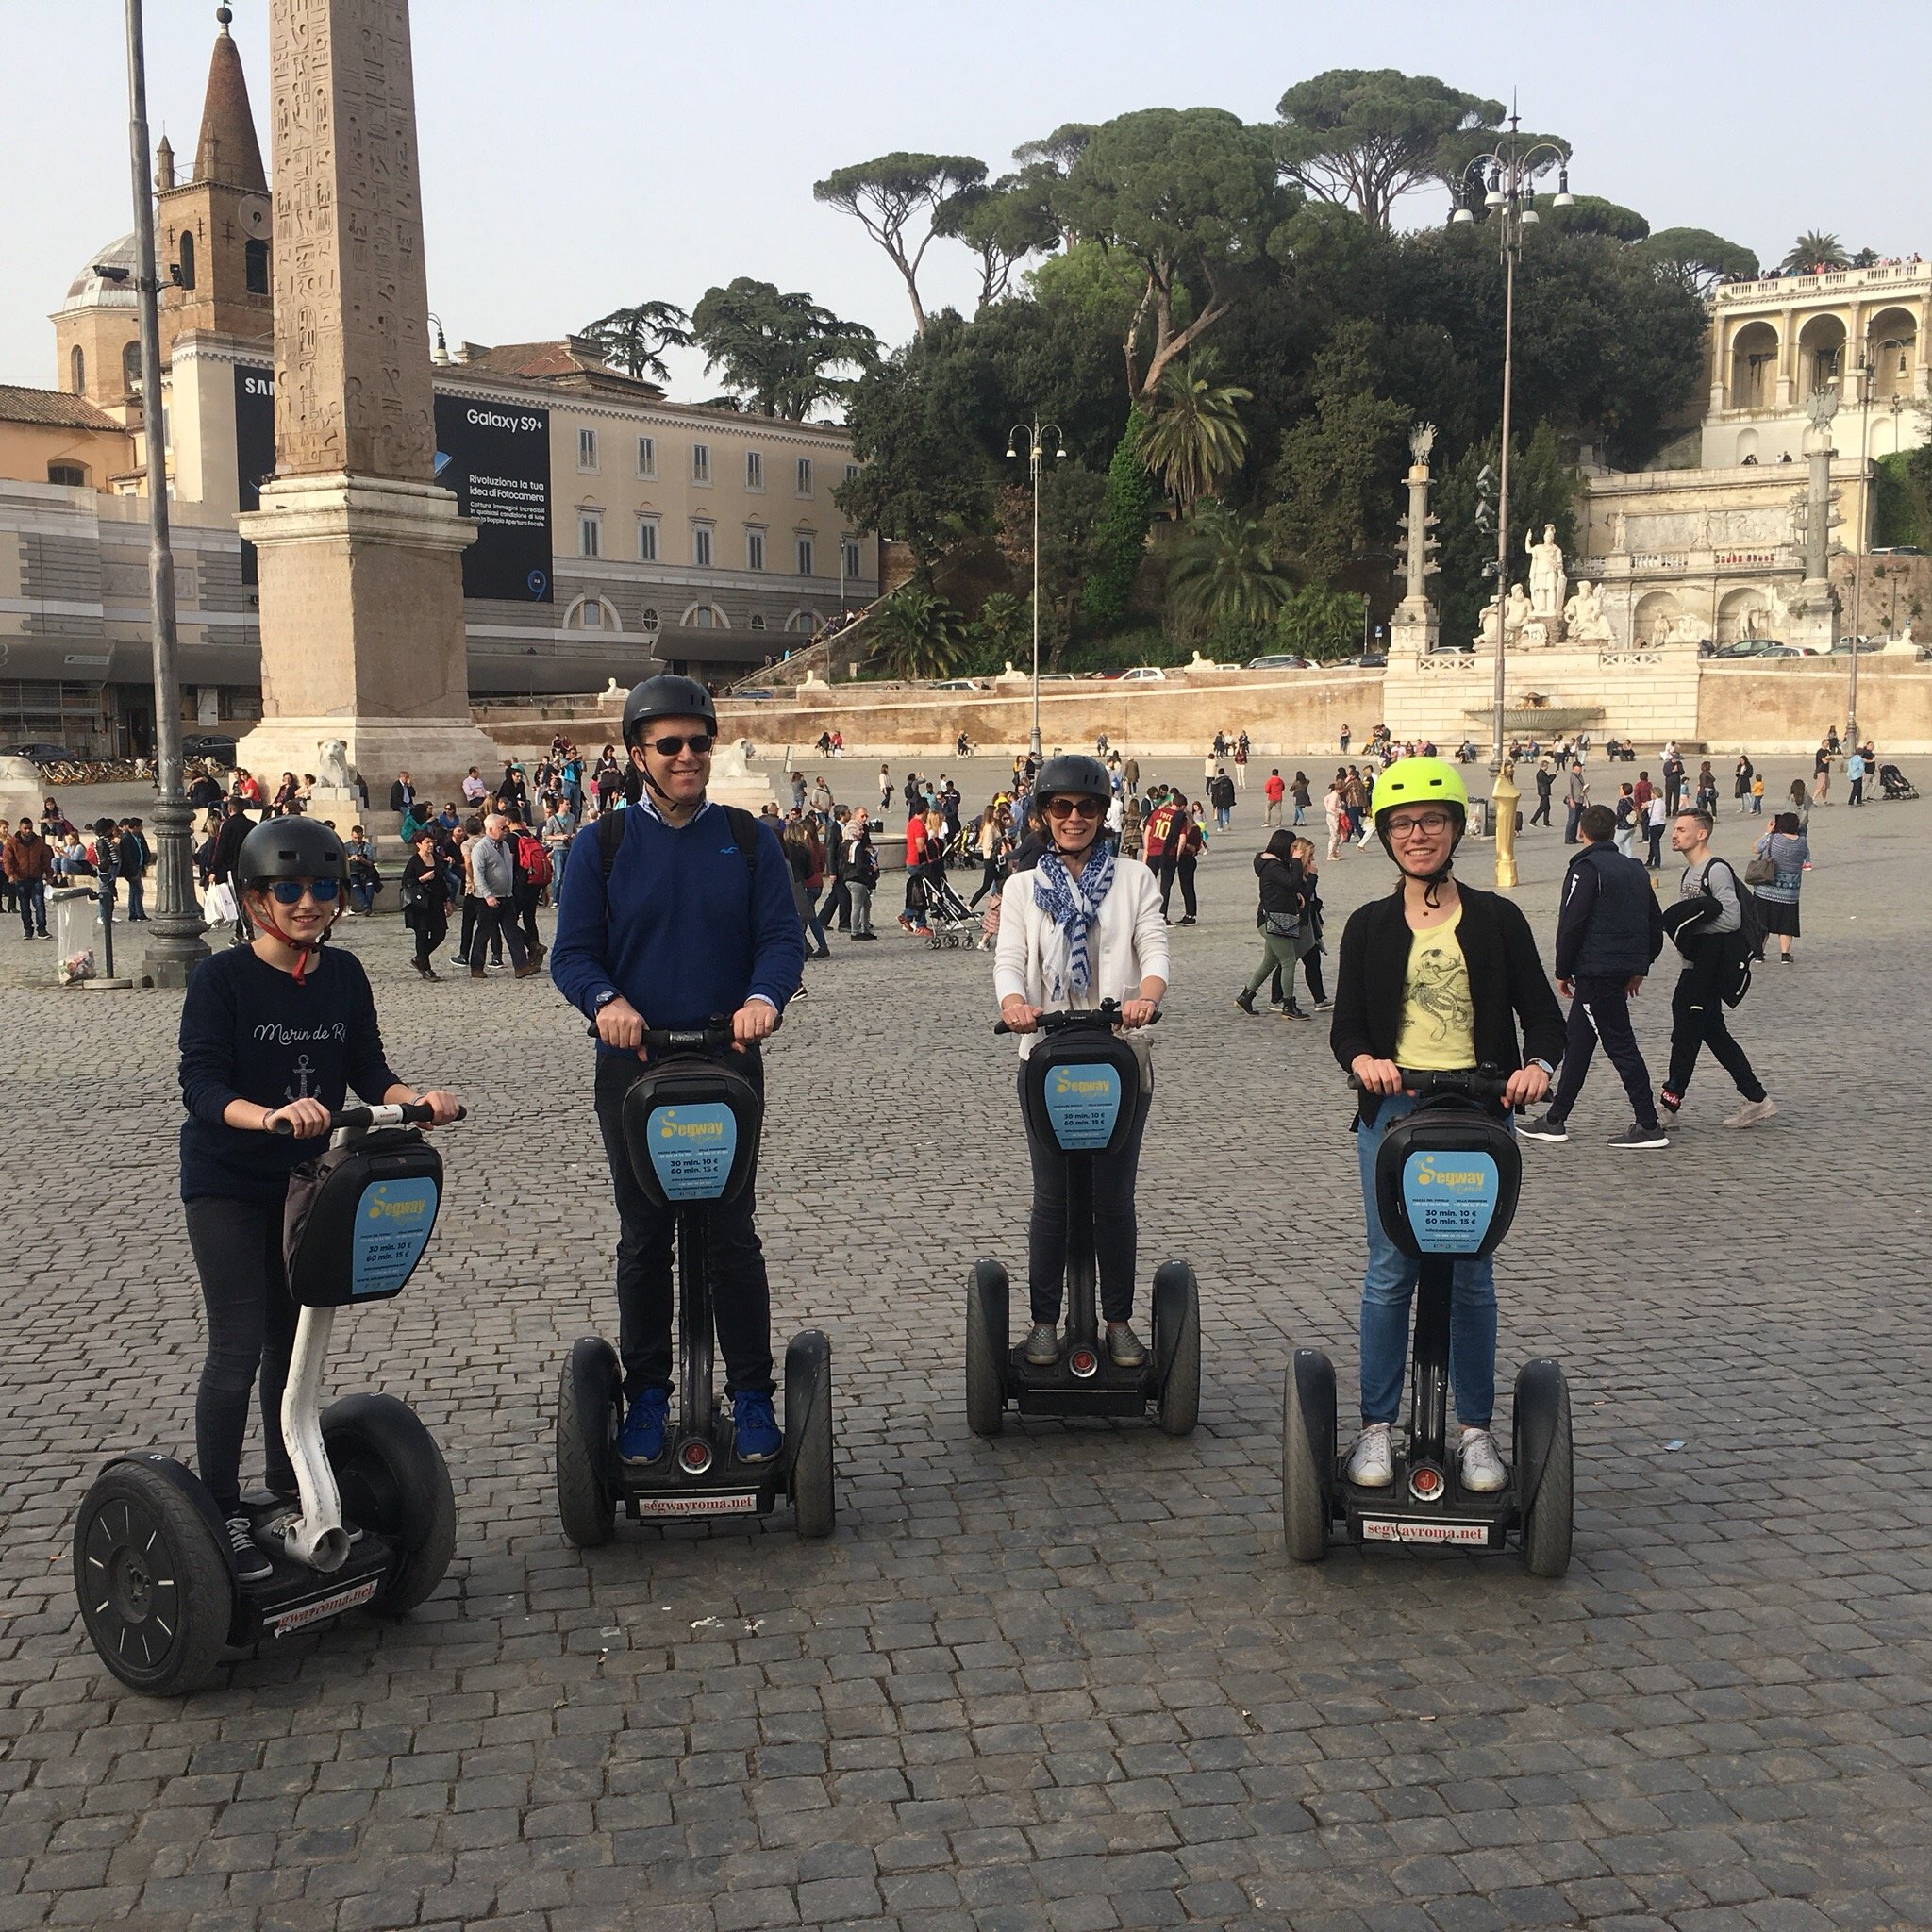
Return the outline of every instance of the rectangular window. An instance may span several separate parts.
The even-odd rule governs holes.
[[[849,463],[845,466],[844,480],[849,483],[857,479],[859,474],[860,466],[856,463]]]
[[[762,531],[749,529],[746,533],[746,566],[749,570],[761,571],[765,568],[765,537]]]
[[[579,555],[586,558],[598,558],[601,554],[601,516],[581,512],[579,520]]]
[[[702,568],[709,568],[712,563],[712,527],[707,525],[693,525],[693,565]]]
[[[842,544],[842,566],[845,576],[858,578],[863,575],[861,548],[858,540],[846,539]]]
[[[653,564],[658,560],[658,526],[657,519],[640,519],[638,525],[638,561]]]
[[[745,484],[748,491],[762,491],[763,485],[761,454],[757,451],[747,451],[745,457]]]
[[[710,480],[710,451],[706,443],[694,443],[691,447],[691,479],[694,484],[708,484]]]
[[[591,427],[580,427],[578,434],[578,466],[581,471],[595,471],[598,467],[597,431]]]
[[[655,439],[650,436],[640,435],[637,440],[637,475],[641,478],[656,478]]]
[[[799,537],[796,541],[797,574],[808,576],[813,575],[814,561],[813,539],[808,537]]]
[[[797,493],[802,496],[809,496],[812,491],[812,463],[809,458],[802,458],[797,460],[796,471],[797,484]]]

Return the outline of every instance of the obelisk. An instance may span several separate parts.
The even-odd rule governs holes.
[[[431,482],[435,440],[408,0],[270,0],[276,473],[240,526],[258,549],[263,719],[239,746],[238,760],[272,784],[283,771],[320,772],[323,745],[341,739],[375,802],[400,769],[409,769],[421,795],[453,796],[456,779],[495,749],[469,717],[460,559],[475,527],[458,516],[454,495]]]

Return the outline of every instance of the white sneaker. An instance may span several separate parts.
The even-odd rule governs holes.
[[[1347,1482],[1359,1487],[1379,1488],[1390,1486],[1393,1480],[1391,1425],[1385,1422],[1364,1426],[1348,1457],[1344,1473]]]
[[[1735,1113],[1724,1120],[1723,1125],[1733,1128],[1749,1128],[1774,1117],[1777,1110],[1774,1101],[1767,1097],[1759,1101],[1746,1101]]]
[[[1461,1486],[1472,1492],[1488,1493],[1501,1491],[1509,1479],[1491,1430],[1465,1428],[1458,1447],[1458,1473]]]

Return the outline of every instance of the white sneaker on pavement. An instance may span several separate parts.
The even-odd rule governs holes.
[[[1777,1111],[1774,1102],[1768,1096],[1758,1101],[1746,1101],[1735,1113],[1724,1120],[1723,1125],[1732,1128],[1749,1128],[1774,1117]]]
[[[1491,1430],[1464,1428],[1458,1450],[1458,1473],[1461,1485],[1465,1490],[1478,1493],[1490,1493],[1502,1490],[1509,1479]]]
[[[1388,1487],[1393,1480],[1392,1452],[1391,1437],[1391,1425],[1385,1422],[1365,1425],[1347,1457],[1344,1472],[1347,1481],[1356,1486],[1371,1488]]]

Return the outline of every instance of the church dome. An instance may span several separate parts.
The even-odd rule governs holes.
[[[138,271],[136,236],[132,231],[89,258],[72,282],[62,308],[135,308],[137,302],[135,281]],[[100,267],[125,269],[125,278],[117,279],[97,273]]]

